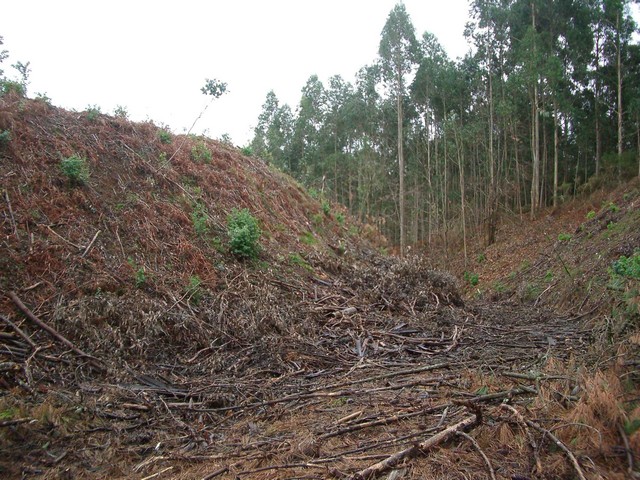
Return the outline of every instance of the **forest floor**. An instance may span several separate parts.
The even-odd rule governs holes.
[[[268,479],[319,478],[455,479],[628,478],[638,475],[640,444],[640,335],[638,331],[638,280],[613,274],[610,265],[640,248],[640,189],[637,181],[539,215],[536,220],[503,217],[497,243],[488,248],[472,247],[466,264],[460,255],[447,261],[451,274],[433,270],[436,259],[384,257],[375,247],[375,235],[365,226],[347,223],[284,176],[222,144],[201,138],[177,137],[165,144],[154,125],[60,110],[36,102],[0,99],[0,117],[15,134],[1,153],[3,193],[0,323],[0,475],[4,478]],[[250,207],[263,225],[263,250],[257,262],[238,262],[224,247],[224,217],[234,208]],[[59,158],[77,153],[87,157],[93,175],[85,186],[69,186],[59,172]],[[193,156],[204,144],[212,155],[207,162]],[[475,286],[464,279],[464,270],[479,275]],[[200,217],[208,224],[205,232],[193,231]]]

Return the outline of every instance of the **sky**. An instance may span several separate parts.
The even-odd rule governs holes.
[[[191,132],[215,138],[228,134],[236,145],[243,146],[249,143],[267,93],[273,89],[279,100],[295,109],[299,101],[301,89],[311,75],[315,74],[326,84],[331,76],[339,74],[347,81],[353,81],[356,71],[376,60],[381,31],[396,0],[183,0],[179,1],[115,0],[106,1],[38,0],[5,1],[0,18],[0,32],[10,56],[2,65],[6,75],[12,77],[17,73],[10,64],[30,62],[31,72],[28,94],[45,93],[56,106],[81,111],[96,104],[105,113],[112,113],[117,106],[125,106],[131,119],[138,121],[151,120],[180,134],[187,130],[210,100],[199,91],[209,77],[228,83],[228,93],[213,102]],[[434,33],[451,57],[463,56],[469,48],[462,32],[468,17],[468,0],[404,0],[418,37],[426,31]]]

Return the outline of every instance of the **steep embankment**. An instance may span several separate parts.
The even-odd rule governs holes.
[[[368,243],[374,232],[348,221],[336,207],[313,199],[289,178],[223,144],[203,138],[174,136],[150,123],[136,124],[92,112],[67,112],[39,102],[7,97],[0,99],[0,129],[12,134],[0,147],[1,176],[3,181],[0,331],[0,473],[6,478],[373,478],[394,467],[403,478],[626,478],[639,445],[637,312],[637,281],[629,277],[611,278],[607,266],[639,241],[638,192],[632,184],[613,206],[608,203],[568,239],[550,242],[548,250],[527,250],[534,258],[511,276],[498,262],[524,237],[491,248],[478,265],[481,299],[462,301],[453,276],[431,270],[424,260],[383,257]],[[228,250],[227,215],[247,207],[262,225],[261,252],[255,261],[240,260]],[[86,160],[87,180],[71,182],[60,161],[75,155]],[[614,322],[612,307],[631,309]]]

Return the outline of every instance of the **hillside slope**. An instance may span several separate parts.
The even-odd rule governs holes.
[[[533,260],[512,276],[494,261],[513,249],[513,243],[497,244],[479,265],[482,292],[463,299],[452,275],[431,269],[425,258],[396,259],[376,253],[374,232],[349,220],[337,206],[311,198],[301,187],[259,160],[245,157],[235,149],[205,138],[174,136],[150,123],[137,124],[93,112],[68,112],[36,101],[6,96],[0,99],[0,129],[12,135],[0,145],[0,175],[3,181],[0,320],[0,475],[9,478],[380,478],[393,467],[402,478],[487,478],[491,471],[498,478],[628,478],[640,443],[638,398],[637,280],[624,276],[610,289],[610,262],[634,254],[640,228],[637,185],[632,184],[592,216],[579,231],[544,250],[528,250]],[[257,260],[239,259],[228,250],[227,217],[236,209],[247,208],[259,221],[263,233]],[[73,155],[85,159],[89,175],[85,181],[70,181],[60,163]]]

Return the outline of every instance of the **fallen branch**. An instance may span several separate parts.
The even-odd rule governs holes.
[[[35,420],[31,418],[20,418],[22,419],[17,419],[0,421],[0,427],[7,427],[26,423],[35,422]]]
[[[5,198],[8,205],[9,212],[10,214],[11,223],[14,234],[16,238],[20,238],[18,236],[18,232],[16,222],[15,220],[13,211],[8,192],[7,190],[4,190]]]
[[[489,471],[490,477],[492,480],[496,480],[495,472],[491,464],[489,459],[479,445],[475,439],[463,431],[459,431],[455,434],[466,439],[471,443],[481,456],[486,464]]]
[[[98,236],[101,232],[101,230],[98,230],[85,250],[81,256],[82,258],[86,256],[95,242]]]
[[[35,348],[35,344],[28,335],[27,335],[16,325],[10,320],[2,315],[0,315],[0,319],[6,323],[24,340],[33,348]]]
[[[29,310],[14,292],[9,292],[9,296],[19,309],[33,322],[63,344],[82,357],[88,358],[91,364],[95,367],[101,370],[105,370],[101,360],[85,352],[76,346],[70,341],[60,334],[54,329],[45,323]]]
[[[424,453],[438,445],[447,441],[457,434],[458,432],[471,427],[477,426],[481,420],[477,415],[473,415],[431,437],[423,442],[396,453],[388,457],[384,460],[356,473],[350,477],[350,480],[363,480],[375,477],[376,475],[387,471],[393,468],[406,458],[411,458],[417,455],[421,452]]]

